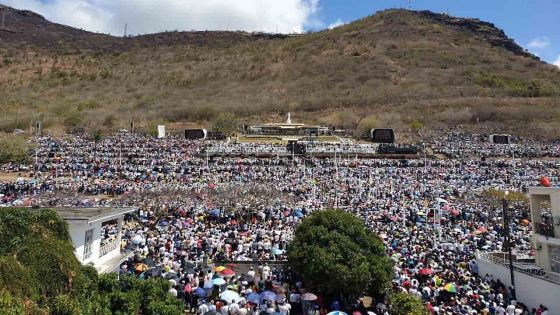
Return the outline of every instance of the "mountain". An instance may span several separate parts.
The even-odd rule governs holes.
[[[148,127],[158,122],[211,124],[221,112],[230,112],[244,122],[277,120],[289,110],[297,121],[333,124],[344,127],[389,126],[404,130],[414,121],[435,128],[461,124],[527,133],[559,135],[560,105],[560,71],[527,52],[493,24],[475,19],[460,18],[426,11],[387,10],[332,30],[300,35],[251,34],[240,32],[167,32],[126,38],[88,32],[52,23],[35,13],[7,8],[6,25],[12,31],[0,31],[0,108],[5,114],[0,119],[0,130],[29,127],[30,122],[42,117],[47,128],[116,128],[129,125],[131,119]]]

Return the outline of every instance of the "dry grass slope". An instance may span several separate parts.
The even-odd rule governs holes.
[[[159,122],[193,122],[208,125],[221,112],[231,112],[245,122],[275,119],[289,110],[300,120],[354,127],[360,124],[393,126],[404,129],[417,120],[430,127],[479,124],[504,130],[513,129],[517,132],[558,136],[560,115],[560,71],[526,52],[492,24],[471,19],[461,19],[424,11],[387,10],[336,29],[298,36],[251,35],[239,32],[171,32],[128,38],[120,38],[90,33],[51,23],[33,13],[10,11],[18,19],[17,33],[0,32],[0,130],[29,127],[30,123],[42,117],[47,128],[116,128],[128,126],[131,119],[147,126]],[[30,37],[28,29],[36,33],[35,39]]]

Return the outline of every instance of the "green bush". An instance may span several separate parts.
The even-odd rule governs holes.
[[[233,135],[237,132],[238,128],[238,121],[235,115],[228,113],[220,113],[214,120],[212,126],[212,131],[217,131],[222,132],[227,135]]]
[[[390,297],[389,302],[390,315],[428,315],[429,313],[427,309],[422,302],[422,301],[408,294],[404,293],[395,293]]]
[[[14,162],[15,163],[23,163],[28,162],[29,158],[28,152],[30,148],[29,144],[27,142],[23,137],[10,135],[0,135],[0,163]]]

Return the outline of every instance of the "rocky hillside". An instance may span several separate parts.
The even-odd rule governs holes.
[[[297,36],[256,35],[237,32],[171,32],[124,38],[87,32],[49,22],[35,13],[9,9],[6,26],[15,32],[0,31],[0,107],[5,114],[0,119],[0,129],[7,130],[29,126],[30,122],[42,118],[49,128],[115,128],[128,125],[131,119],[148,126],[162,121],[179,123],[190,122],[209,125],[223,112],[233,113],[240,121],[249,122],[276,119],[290,109],[295,120],[333,124],[348,128],[381,125],[405,129],[415,121],[434,128],[460,124],[489,126],[495,129],[521,129],[526,132],[556,133],[560,114],[560,71],[527,52],[492,24],[474,19],[459,18],[425,11],[387,10],[332,30]]]

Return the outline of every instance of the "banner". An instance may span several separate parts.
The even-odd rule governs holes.
[[[158,125],[158,138],[165,138],[165,125]]]

